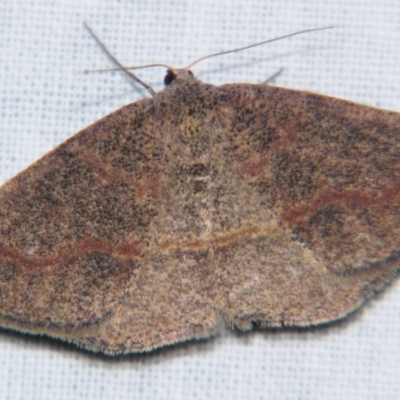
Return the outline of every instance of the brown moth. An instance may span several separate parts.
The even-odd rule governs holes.
[[[214,335],[224,323],[247,331],[256,323],[263,327],[316,325],[344,318],[396,276],[400,266],[400,114],[311,93],[255,84],[229,84],[217,87],[198,81],[188,69],[170,70],[166,79],[167,87],[151,99],[141,100],[120,109],[80,132],[0,187],[0,325],[21,331],[58,337],[92,350],[111,354],[147,351],[180,341]]]

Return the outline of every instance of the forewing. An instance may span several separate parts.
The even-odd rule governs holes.
[[[209,335],[213,330],[215,322],[211,308],[203,309],[201,288],[196,287],[196,276],[203,274],[203,281],[207,286],[207,249],[198,253],[179,251],[179,240],[175,240],[179,226],[179,205],[174,201],[169,172],[171,168],[171,155],[165,145],[164,139],[152,100],[146,100],[124,107],[76,135],[4,185],[0,191],[0,321],[2,325],[33,333],[43,333],[73,341],[92,350],[114,353],[149,350],[158,346],[197,336]]]
[[[252,321],[271,326],[289,325],[304,326],[326,322],[345,316],[395,276],[400,264],[400,114],[309,93],[256,85],[226,85],[220,89],[221,107],[221,122],[227,135],[218,139],[225,172],[220,177],[215,224],[215,251],[221,306],[227,320],[243,328],[251,328]]]

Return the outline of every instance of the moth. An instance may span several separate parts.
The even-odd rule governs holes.
[[[224,324],[248,331],[256,324],[262,327],[302,327],[322,324],[344,318],[397,276],[400,266],[400,114],[312,93],[256,84],[229,84],[218,87],[198,81],[189,69],[169,69],[165,80],[166,88],[152,97],[125,106],[78,133],[0,187],[0,325],[14,330],[60,338],[91,350],[111,354],[142,352],[181,341],[215,335]]]

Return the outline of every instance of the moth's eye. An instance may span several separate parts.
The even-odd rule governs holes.
[[[173,71],[169,70],[168,70],[166,75],[164,79],[164,82],[165,86],[169,86],[176,78],[176,74]]]
[[[189,69],[188,73],[190,76],[194,76],[194,75]]]

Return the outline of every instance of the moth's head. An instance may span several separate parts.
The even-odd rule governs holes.
[[[170,85],[175,81],[179,80],[180,81],[195,81],[197,80],[192,72],[188,69],[182,68],[184,69],[172,69],[172,68],[167,70],[166,76],[164,78],[164,82],[165,86],[169,86]]]

